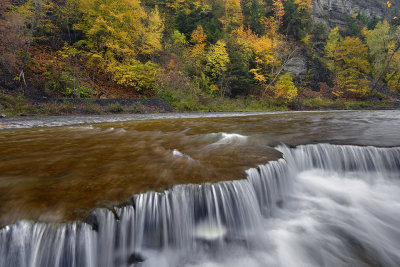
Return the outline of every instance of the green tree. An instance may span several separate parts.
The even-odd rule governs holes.
[[[54,3],[49,0],[28,0],[23,4],[18,6],[14,6],[13,11],[15,13],[19,16],[24,19],[24,25],[20,28],[22,28],[21,34],[21,38],[25,40],[26,45],[20,68],[19,79],[21,81],[26,85],[25,74],[25,69],[29,59],[31,46],[36,42],[48,41],[51,36],[57,31],[57,27],[52,22],[47,15],[49,13],[54,12]]]
[[[188,43],[188,42],[185,35],[178,30],[174,30],[171,35],[171,39],[169,43],[166,46],[167,49],[176,55],[178,55],[181,59],[184,54],[186,50]]]
[[[264,19],[265,21],[266,9],[264,5],[263,5],[262,1],[258,0],[244,0],[242,2],[245,26],[250,27],[250,29],[254,32],[259,35],[261,35],[265,33],[265,28],[263,24]]]
[[[287,0],[283,2],[285,13],[283,20],[282,32],[290,36],[294,37],[294,39],[299,40],[303,39],[306,35],[310,27],[312,22],[311,17],[312,3],[308,0]]]
[[[195,30],[198,25],[201,25],[204,31],[207,36],[207,41],[211,43],[215,43],[222,35],[222,26],[221,19],[225,12],[223,3],[217,0],[212,6],[208,5],[204,5],[197,7],[193,7],[188,10],[181,10],[178,14],[174,19],[178,30],[182,33],[188,36]]]
[[[229,54],[230,63],[228,65],[228,71],[230,76],[229,85],[230,92],[232,96],[241,95],[245,95],[254,88],[254,83],[253,76],[250,72],[250,67],[252,56],[251,51],[242,48],[242,46],[233,38],[228,39],[227,46],[227,50]]]
[[[399,52],[400,48],[400,31],[399,27],[391,27],[388,22],[385,20],[378,23],[374,30],[365,32],[366,40],[372,60],[373,66],[374,87],[376,90],[379,86],[379,83],[386,82],[392,90],[396,90],[397,78],[400,73],[400,64],[399,60],[400,54]],[[394,78],[394,82],[390,80]]]
[[[241,26],[243,22],[243,18],[241,6],[239,0],[224,0],[224,14],[220,19],[221,22],[224,27],[225,32],[230,32],[235,29]]]

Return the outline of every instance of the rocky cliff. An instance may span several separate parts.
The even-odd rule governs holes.
[[[346,19],[349,16],[356,14],[361,10],[367,17],[373,17],[374,15],[378,18],[385,18],[385,8],[386,1],[380,0],[313,0],[313,18],[314,22],[320,22],[330,27],[339,26],[343,27],[347,26]]]
[[[371,18],[375,16],[379,19],[387,18],[386,10],[387,12],[386,0],[313,0],[313,13],[312,15],[314,23],[322,23],[331,28],[338,26],[342,28],[347,28],[348,24],[347,19],[352,16],[362,12],[362,13]],[[284,66],[284,70],[289,72],[295,76],[299,77],[303,77],[314,63],[310,62],[310,58],[304,55],[304,50],[300,49],[298,53]],[[324,77],[317,77],[317,81],[324,81]],[[316,70],[314,73],[319,74]]]

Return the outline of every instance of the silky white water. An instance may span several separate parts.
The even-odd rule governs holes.
[[[85,223],[75,223],[52,225],[24,221],[0,229],[0,266],[219,266],[289,266],[400,266],[400,148],[385,148],[344,146],[322,144],[302,146],[293,149],[283,146],[277,148],[283,153],[283,159],[247,171],[247,178],[243,180],[213,184],[177,186],[162,193],[149,193],[137,195],[124,205],[113,210],[98,209],[94,211]]]

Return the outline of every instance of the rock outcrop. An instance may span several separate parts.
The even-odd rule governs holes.
[[[362,13],[371,18],[375,17],[381,19],[388,17],[387,10],[386,1],[380,0],[313,0],[313,9],[312,18],[314,24],[321,23],[327,26],[328,29],[338,26],[344,29],[348,27],[348,19],[360,13]],[[304,53],[304,50],[300,49],[300,51],[294,55],[291,61],[284,66],[284,70],[292,74],[299,81],[303,80],[308,72],[312,81],[309,86],[316,90],[319,90],[318,82],[327,82],[328,73],[326,73],[318,60],[312,58]],[[313,70],[310,73],[309,70]]]
[[[374,0],[313,0],[313,19],[315,23],[319,22],[331,27],[339,26],[340,27],[346,27],[347,25],[346,19],[350,16],[356,14],[361,10],[366,16],[371,17],[375,16],[378,18],[385,18],[385,7],[386,1]]]
[[[295,76],[304,75],[306,74],[308,69],[307,66],[307,59],[303,54],[299,53],[293,57],[284,67],[283,65],[283,69],[288,72]]]

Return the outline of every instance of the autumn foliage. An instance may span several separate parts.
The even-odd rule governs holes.
[[[349,27],[340,28],[313,22],[312,17],[313,0],[218,0],[214,1],[198,0],[169,0],[162,2],[146,0],[43,0],[9,1],[5,0],[0,2],[0,62],[1,78],[0,89],[30,91],[48,96],[88,97],[113,96],[134,97],[158,95],[179,98],[189,94],[191,99],[205,99],[209,97],[246,97],[250,94],[255,98],[270,101],[277,99],[285,104],[290,104],[300,98],[320,97],[330,99],[363,99],[387,88],[394,92],[400,92],[400,29],[396,21],[397,4],[393,3],[387,7],[387,12],[394,19],[377,21],[360,13],[350,18]],[[299,62],[300,57],[307,71],[293,71],[293,62]],[[179,80],[178,86],[173,84],[174,77]],[[318,71],[324,75],[314,75]]]

